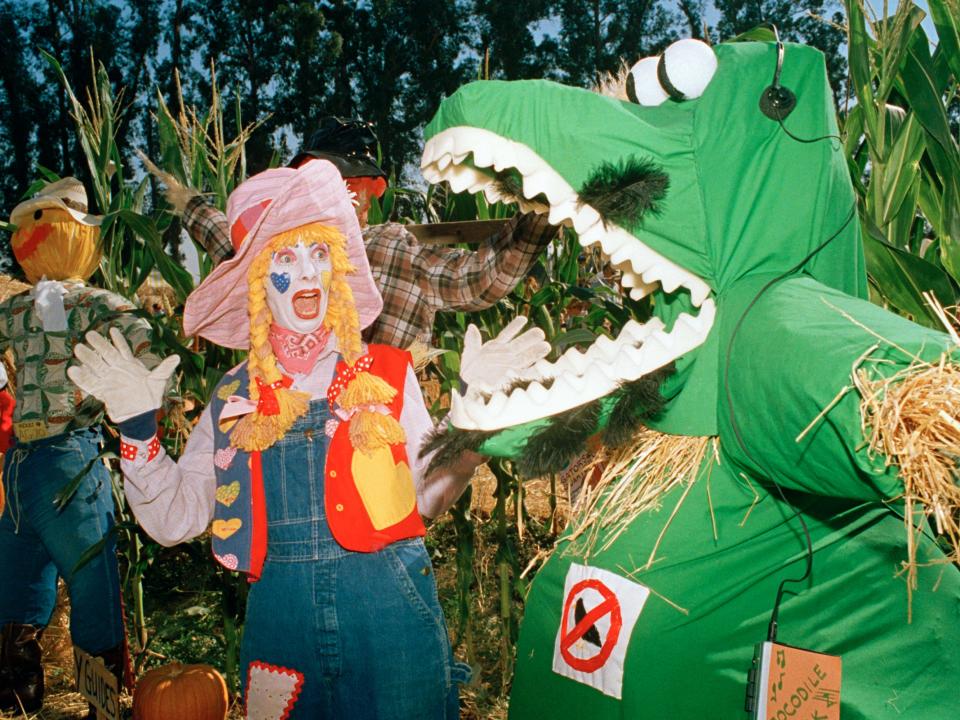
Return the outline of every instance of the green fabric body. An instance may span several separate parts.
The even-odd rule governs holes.
[[[858,393],[852,389],[831,406],[863,354],[879,342],[865,368],[885,376],[911,365],[913,353],[934,360],[950,345],[946,335],[921,328],[866,302],[866,277],[853,189],[838,140],[799,142],[759,110],[758,103],[776,68],[776,46],[770,42],[717,45],[718,69],[702,98],[647,108],[544,81],[472,83],[444,102],[425,134],[428,139],[451,127],[479,127],[530,147],[576,190],[603,163],[638,156],[656,161],[671,178],[661,213],[647,215],[628,230],[642,242],[709,283],[717,305],[717,317],[706,343],[676,361],[677,373],[664,384],[667,410],[649,425],[671,434],[719,437],[720,459],[702,470],[663,536],[653,566],[643,569],[684,489],[668,492],[659,508],[640,515],[608,551],[587,556],[569,551],[564,540],[534,580],[521,626],[510,718],[632,718],[709,719],[742,718],[747,674],[755,644],[764,641],[779,580],[803,575],[807,548],[799,517],[779,497],[774,481],[781,486],[808,525],[814,550],[813,575],[800,586],[789,586],[780,611],[780,641],[843,657],[842,718],[955,718],[960,700],[960,574],[928,536],[920,539],[916,560],[941,564],[920,568],[911,624],[907,624],[908,587],[898,572],[908,555],[897,472],[866,452]],[[645,585],[653,590],[629,638],[621,701],[551,670],[570,562],[600,567]],[[782,124],[797,137],[812,139],[838,133],[822,55],[814,49],[787,44],[781,81],[797,95],[797,107]],[[541,421],[503,431],[485,441],[481,453],[515,458]],[[668,325],[691,305],[687,292],[655,294],[653,311]],[[800,443],[796,437],[829,406],[830,410]]]
[[[866,454],[860,430],[859,395],[850,391],[799,444],[794,439],[848,383],[853,364],[877,339],[841,314],[841,310],[909,352],[935,360],[947,345],[947,336],[917,327],[868,303],[800,277],[773,286],[748,313],[732,345],[730,382],[737,422],[748,451],[743,452],[730,430],[725,400],[721,400],[720,462],[707,461],[660,542],[652,568],[642,569],[685,488],[676,488],[664,497],[660,509],[641,514],[608,551],[584,557],[563,542],[534,580],[521,629],[510,718],[742,718],[746,679],[755,643],[764,640],[779,580],[803,575],[807,548],[800,522],[781,500],[769,477],[774,476],[808,524],[814,549],[812,577],[786,594],[780,612],[779,641],[843,656],[842,716],[845,720],[890,717],[953,719],[960,704],[960,685],[947,679],[960,677],[960,572],[951,564],[921,567],[912,602],[913,622],[907,625],[907,586],[896,574],[906,556],[902,505],[893,499],[902,489],[894,471]],[[567,569],[571,562],[593,565],[633,579],[653,590],[633,631],[626,660],[622,702],[554,673],[551,668]],[[767,278],[757,277],[733,288],[721,298],[724,313],[715,326],[725,352],[735,324]],[[872,356],[888,362],[868,365],[884,376],[910,365],[911,358],[886,345]],[[930,537],[921,537],[918,562],[943,561],[943,554]],[[685,615],[661,597],[689,611]]]

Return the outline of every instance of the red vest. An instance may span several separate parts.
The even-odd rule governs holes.
[[[325,472],[325,504],[328,522],[334,537],[340,545],[349,550],[361,552],[372,552],[398,540],[425,535],[425,528],[417,508],[415,490],[404,443],[385,448],[369,456],[352,447],[349,435],[350,420],[338,425],[328,447]],[[393,347],[373,344],[368,347],[368,355],[374,359],[368,371],[384,380],[398,392],[388,407],[392,416],[399,421],[403,406],[403,387],[412,359],[408,352]],[[339,363],[337,372],[346,367],[344,363]]]

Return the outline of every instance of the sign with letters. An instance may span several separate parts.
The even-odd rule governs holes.
[[[77,679],[79,692],[97,711],[97,720],[120,720],[121,716],[118,680],[112,671],[107,668],[101,659],[91,656],[74,646],[75,674]]]
[[[774,642],[764,642],[762,649],[758,704],[756,717],[766,720],[840,720],[841,657],[819,653]]]

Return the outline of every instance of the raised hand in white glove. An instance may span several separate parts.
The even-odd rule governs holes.
[[[110,328],[112,343],[99,333],[91,331],[86,334],[86,344],[78,343],[74,349],[74,355],[80,362],[67,369],[68,376],[83,392],[103,402],[110,419],[118,423],[161,407],[167,382],[179,363],[179,357],[175,355],[166,358],[152,371],[133,355],[127,341],[118,329]]]
[[[520,333],[527,322],[527,317],[517,316],[494,338],[483,344],[478,327],[471,324],[466,331],[461,359],[460,377],[467,385],[469,391],[491,393],[506,387],[514,380],[529,373],[533,366],[549,354],[551,347],[541,329],[535,327]]]

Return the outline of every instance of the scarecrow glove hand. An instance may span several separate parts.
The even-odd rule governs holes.
[[[494,338],[483,344],[478,327],[471,324],[466,332],[461,360],[461,378],[472,391],[493,392],[507,387],[513,380],[530,375],[534,365],[547,356],[551,350],[542,330],[535,327],[524,332],[520,332],[527,322],[527,317],[518,316]]]
[[[175,176],[158,168],[142,151],[136,150],[138,155],[146,168],[154,177],[166,186],[162,193],[177,215],[182,215],[191,199],[199,195],[197,191],[180,183]]]
[[[77,344],[73,352],[79,362],[67,370],[68,377],[85,393],[102,401],[111,420],[118,423],[157,409],[161,407],[167,383],[179,363],[179,357],[174,355],[167,358],[151,371],[133,355],[127,341],[118,329],[110,328],[112,343],[99,333],[91,331],[86,334],[86,344]]]

